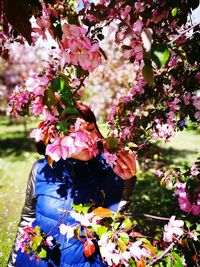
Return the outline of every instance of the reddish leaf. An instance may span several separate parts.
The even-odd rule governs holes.
[[[30,20],[29,22],[30,17],[29,10],[28,2],[24,0],[14,0],[16,1],[10,0],[4,0],[3,11],[8,22],[12,25],[14,29],[20,33],[28,42],[30,44],[32,43],[32,39],[31,34],[32,30]]]
[[[95,250],[95,246],[93,242],[89,239],[84,243],[84,251],[83,251],[85,256],[88,257],[89,257],[94,254]]]
[[[92,211],[96,216],[103,218],[112,216],[112,214],[113,212],[109,209],[101,207],[99,207],[95,209]]]

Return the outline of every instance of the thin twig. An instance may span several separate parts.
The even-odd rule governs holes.
[[[200,22],[198,23],[194,25],[193,25],[187,29],[181,32],[180,33],[180,34],[171,40],[168,44],[171,44],[176,41],[179,37],[188,32],[197,26],[199,26],[200,24]]]
[[[169,218],[163,217],[151,215],[149,214],[143,214],[144,216],[149,218],[161,220],[165,220],[166,221],[167,220],[168,221],[171,219]]]
[[[58,221],[50,230],[47,234],[47,236],[56,228],[65,217],[66,216],[68,212],[71,212],[67,210],[65,211],[64,212],[62,216]]]
[[[86,76],[81,80],[80,84],[73,93],[72,95],[72,99],[78,91],[83,85],[84,84],[84,80],[85,80],[87,76]]]
[[[154,263],[159,261],[172,249],[175,244],[174,242],[170,244],[163,252],[160,256],[150,261],[146,266],[147,267],[152,266],[153,263],[154,265]]]

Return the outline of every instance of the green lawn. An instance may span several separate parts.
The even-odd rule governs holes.
[[[14,125],[10,125],[7,118],[1,118],[0,125],[0,241],[0,267],[6,267],[7,260],[15,237],[17,224],[19,219],[24,200],[27,178],[32,165],[39,157],[35,149],[34,143],[24,132],[24,128],[23,124]],[[155,238],[160,236],[160,228],[164,224],[156,221],[156,227],[153,220],[144,218],[141,214],[146,213],[163,216],[169,216],[179,212],[173,202],[176,200],[172,193],[159,186],[159,182],[155,177],[153,170],[144,171],[140,170],[138,174],[138,179],[135,192],[132,198],[131,206],[143,230],[147,234],[153,230]],[[176,138],[171,143],[159,145],[163,157],[169,165],[184,166],[194,161],[200,154],[200,136],[193,131],[187,131],[185,132],[180,132]],[[34,120],[30,120],[26,130],[29,131],[38,123]]]

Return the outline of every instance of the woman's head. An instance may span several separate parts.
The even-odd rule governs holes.
[[[92,124],[93,122],[94,126],[98,132],[99,133],[99,137],[103,137],[98,127],[96,122],[96,118],[92,110],[86,105],[78,101],[77,102],[77,108],[80,113],[82,119],[88,123]]]
[[[100,132],[96,122],[96,118],[92,110],[86,105],[78,101],[77,102],[77,108],[80,114],[80,122],[81,120],[80,127],[81,129],[89,134],[92,139],[100,138],[101,140],[102,136],[101,132]],[[45,155],[46,147],[46,146],[43,141],[40,141],[36,143],[36,147],[39,154],[44,155]],[[102,148],[101,142],[98,142],[98,148]],[[80,159],[82,159],[85,151],[82,154]],[[76,158],[78,157],[73,157]]]

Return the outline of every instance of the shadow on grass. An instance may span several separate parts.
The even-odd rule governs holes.
[[[130,200],[130,208],[133,213],[134,217],[138,223],[137,230],[138,230],[145,235],[154,237],[155,238],[160,239],[163,231],[163,227],[167,222],[167,220],[161,220],[145,217],[144,214],[169,218],[173,215],[179,216],[180,212],[176,196],[170,191],[163,187],[161,187],[159,182],[154,175],[149,172],[145,172],[137,179],[135,191]]]
[[[194,158],[194,160],[196,159],[197,151],[192,150],[188,149],[176,149],[172,147],[166,148],[154,144],[152,148],[152,149],[154,153],[152,154],[158,155],[158,159],[154,160],[153,159],[149,159],[145,161],[139,161],[140,166],[142,170],[147,171],[151,169],[155,169],[164,167],[165,166],[171,166],[184,167],[188,167],[189,160],[187,159],[192,158]]]
[[[14,156],[15,157],[24,156],[22,155],[26,152],[36,152],[35,143],[28,137],[23,136],[21,137],[17,137],[17,136],[15,137],[3,139],[0,139],[0,157]]]
[[[170,147],[171,148],[159,148],[160,150],[160,152],[167,165],[171,165],[172,164],[178,159],[180,159],[180,163],[185,161],[182,160],[185,159],[186,159],[190,153],[190,155],[195,155],[196,153],[196,151],[187,149],[181,149],[181,150]]]

